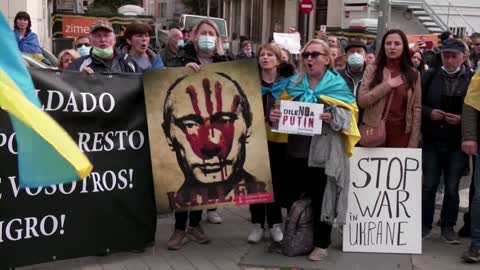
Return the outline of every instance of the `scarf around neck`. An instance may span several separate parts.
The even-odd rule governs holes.
[[[262,85],[261,88],[262,92],[262,96],[268,93],[272,93],[271,94],[275,99],[277,99],[281,96],[283,91],[285,90],[288,83],[289,83],[289,79],[288,78],[280,77],[278,79],[274,81],[271,87],[266,87]]]
[[[316,85],[314,89],[311,88],[308,79],[308,75],[305,74],[303,78],[299,83],[294,85],[298,78],[298,74],[289,78],[289,84],[287,88],[288,94],[294,99],[299,98],[300,102],[316,103],[320,96],[325,96],[339,100],[347,104],[354,103],[355,99],[352,93],[347,85],[343,79],[338,73],[327,70],[326,71],[321,81]]]

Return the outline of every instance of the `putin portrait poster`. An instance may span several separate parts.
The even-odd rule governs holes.
[[[188,68],[169,68],[162,70],[150,70],[145,74],[144,83],[152,163],[157,209],[159,213],[188,210],[271,202],[273,196],[260,84],[256,61],[237,61],[202,65],[198,72]]]

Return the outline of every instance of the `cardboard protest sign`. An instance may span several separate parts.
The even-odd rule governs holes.
[[[281,47],[286,49],[292,54],[299,54],[301,49],[300,38],[300,36],[298,32],[294,33],[280,33],[274,32],[273,37],[274,35],[274,41]]]
[[[322,120],[320,120],[320,116],[323,112],[324,105],[316,103],[309,103],[293,101],[288,101],[282,100],[280,104],[280,110],[282,115],[278,123],[278,128],[273,127],[272,131],[283,133],[311,136],[322,133]]]
[[[421,221],[422,163],[422,156],[421,149],[373,148],[356,148],[351,159],[351,180],[348,199],[347,223],[344,227],[343,234],[343,250],[354,252],[391,253],[418,254],[422,252]]]
[[[228,206],[269,202],[273,201],[273,196],[259,76],[256,61],[251,60],[203,65],[200,71],[196,72],[189,68],[173,68],[162,70],[150,70],[145,75],[145,90],[150,141],[157,207],[159,212],[196,209],[206,209],[221,206]]]

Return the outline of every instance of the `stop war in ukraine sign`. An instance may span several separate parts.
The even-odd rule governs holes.
[[[316,134],[321,134],[322,130],[322,120],[320,120],[320,116],[323,112],[323,104],[299,102],[293,101],[285,101],[281,100],[280,108],[282,115],[278,124],[278,130],[275,132],[312,136]]]

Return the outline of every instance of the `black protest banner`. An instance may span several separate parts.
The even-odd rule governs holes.
[[[421,149],[377,148],[356,148],[351,159],[351,177],[348,200],[347,223],[344,227],[343,242],[343,250],[356,252],[395,253],[420,254],[422,249],[421,226],[421,212],[422,158]]]
[[[44,110],[60,123],[84,151],[94,166],[93,172],[83,181],[41,188],[23,189],[18,188],[16,145],[15,134],[10,124],[9,117],[4,111],[0,112],[0,268],[27,265],[61,259],[93,255],[107,252],[142,248],[149,242],[154,240],[156,215],[153,191],[151,164],[142,77],[136,74],[88,75],[82,73],[32,69],[31,74]]]

